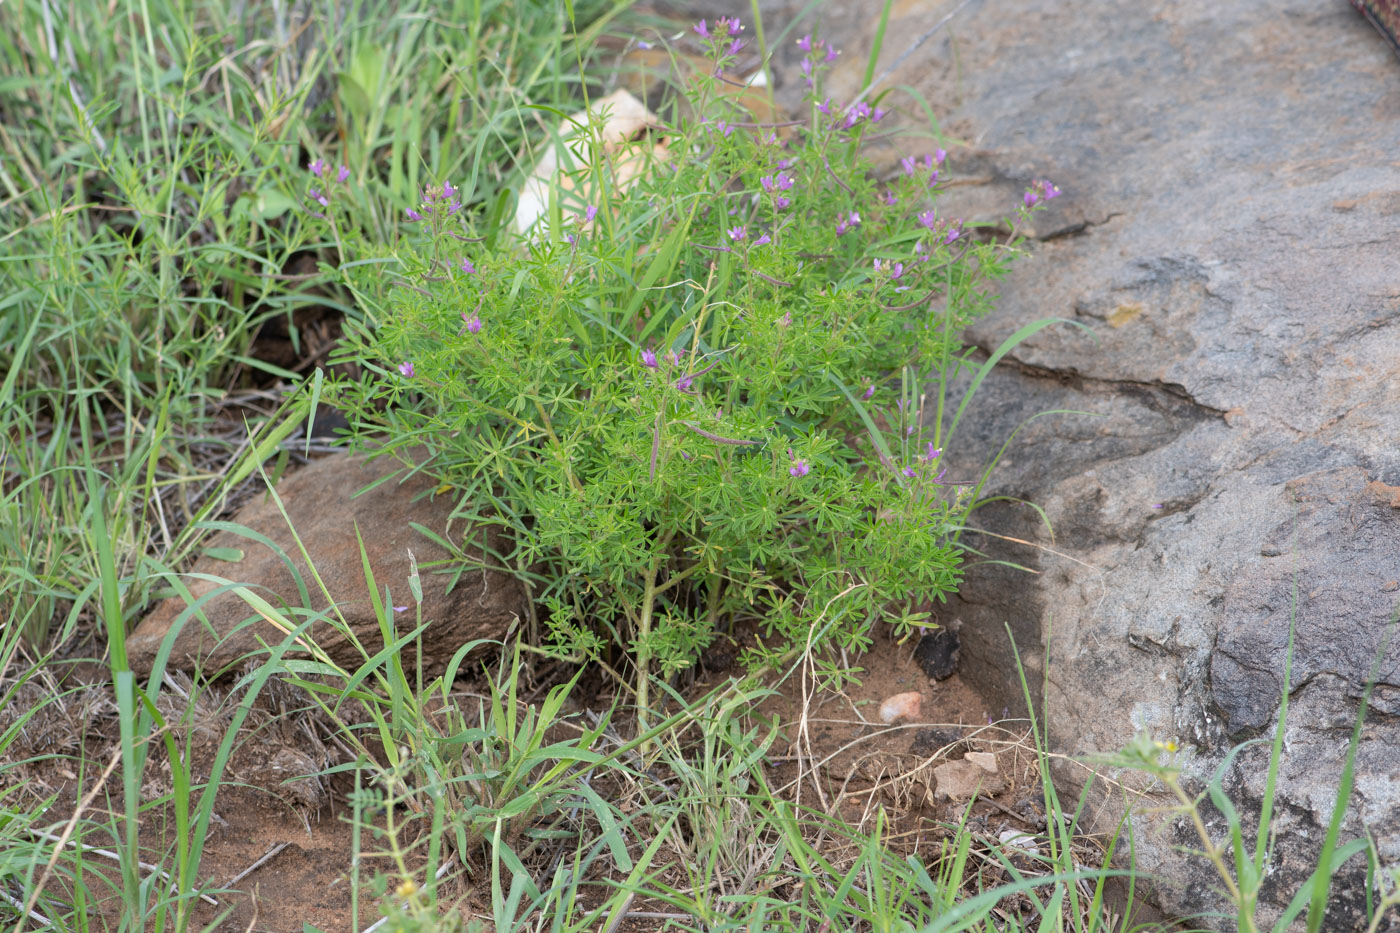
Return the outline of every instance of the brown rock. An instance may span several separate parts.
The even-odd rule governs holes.
[[[959,761],[947,762],[934,768],[934,773],[937,783],[937,796],[956,801],[964,801],[979,793],[988,796],[1004,791],[1006,785],[1004,778],[999,774],[990,772],[976,762],[964,759]]]
[[[463,540],[464,526],[447,527],[454,503],[450,496],[431,496],[432,482],[421,475],[404,482],[389,479],[355,498],[354,494],[395,469],[390,460],[372,462],[339,454],[320,460],[283,479],[277,486],[291,523],[347,625],[370,655],[384,646],[368,590],[355,531],[358,527],[380,595],[387,584],[394,603],[410,609],[393,615],[396,633],[408,632],[417,624],[409,582],[411,549],[419,567],[423,594],[422,619],[431,623],[422,635],[425,669],[440,672],[460,646],[477,638],[500,639],[526,608],[524,590],[516,579],[502,572],[467,571],[448,593],[452,575],[434,573],[424,565],[450,557],[446,550],[409,526],[415,522],[448,540]],[[241,552],[241,560],[219,560],[206,553],[191,570],[246,584],[294,625],[329,606],[271,495],[264,495],[243,508],[233,521],[272,540],[293,562],[307,590],[310,606],[305,607],[287,562],[264,544],[227,530],[209,537],[205,549]],[[234,593],[225,591],[202,605],[208,626],[193,616],[177,634],[169,666],[215,672],[260,649],[258,638],[275,645],[286,636]],[[131,667],[142,676],[149,674],[162,641],[188,604],[178,595],[158,604],[127,639]],[[359,667],[366,655],[331,624],[317,620],[309,630],[310,639],[342,666]],[[185,578],[196,600],[218,588],[212,581]]]

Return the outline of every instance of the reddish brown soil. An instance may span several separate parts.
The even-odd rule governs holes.
[[[936,684],[912,658],[912,646],[879,638],[870,653],[859,659],[862,681],[839,692],[806,692],[799,671],[753,712],[759,718],[779,717],[785,730],[770,750],[770,784],[806,807],[843,818],[856,834],[870,831],[876,812],[885,811],[887,844],[902,854],[918,852],[933,860],[951,825],[963,820],[986,843],[1008,828],[1034,833],[1044,829],[1038,777],[1023,722],[998,722],[1003,711],[990,709],[957,675]],[[329,933],[352,930],[351,891],[352,832],[343,787],[324,787],[318,791],[283,783],[292,774],[276,765],[321,758],[323,768],[338,761],[333,751],[309,749],[305,729],[294,729],[275,711],[287,708],[274,690],[267,714],[230,763],[230,773],[245,783],[224,788],[219,795],[199,874],[202,882],[223,886],[281,843],[286,845],[234,885],[238,893],[219,896],[220,910],[201,904],[196,920],[202,928],[230,909],[219,929],[300,933],[307,922]],[[994,752],[1007,788],[994,799],[977,801],[968,812],[966,801],[936,799],[932,768],[969,750]],[[76,786],[71,764],[60,760],[29,768],[37,783],[61,791],[50,812],[56,822],[72,811]],[[888,696],[913,691],[923,695],[918,721],[884,724],[879,717],[880,702]],[[142,823],[142,846],[155,855],[173,846],[173,823],[166,812],[154,811]],[[113,748],[115,719],[100,716],[82,746],[90,762],[106,762]],[[367,886],[361,889],[359,930],[379,917]],[[112,900],[100,905],[98,929],[115,926],[121,902]],[[158,792],[166,790],[158,760],[149,767],[148,787]],[[208,754],[219,735],[211,729],[205,745],[196,744],[196,757]],[[362,878],[391,865],[364,861]],[[119,788],[112,782],[113,802],[97,805],[119,807]],[[468,904],[480,903],[470,890],[461,890]],[[375,848],[366,831],[362,848]],[[699,693],[711,685],[701,682],[692,688]],[[210,712],[209,726],[220,720]]]

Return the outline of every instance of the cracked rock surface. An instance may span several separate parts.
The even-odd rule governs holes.
[[[1174,0],[1144,6],[1103,0],[972,2],[900,64],[888,84],[911,84],[932,103],[950,143],[950,176],[970,181],[942,198],[943,215],[997,221],[1034,178],[1052,178],[1065,193],[1034,219],[1037,244],[1003,284],[998,311],[972,328],[969,339],[988,350],[1026,323],[1053,315],[1089,325],[1096,340],[1069,326],[1042,331],[982,386],[949,465],[969,474],[1030,416],[1056,409],[1089,413],[1036,418],[1015,439],[991,490],[1042,505],[1054,527],[1054,543],[1030,510],[998,504],[977,514],[977,525],[1041,545],[1033,549],[986,539],[977,546],[1040,571],[1038,575],[985,566],[971,573],[948,615],[961,618],[962,672],[1011,705],[1021,698],[1005,626],[1010,624],[1037,684],[1048,656],[1047,723],[1056,751],[1076,756],[1117,750],[1139,729],[1184,743],[1191,773],[1208,776],[1233,743],[1274,732],[1291,620],[1296,622],[1294,668],[1277,823],[1278,839],[1263,915],[1277,914],[1310,869],[1329,819],[1359,698],[1400,596],[1400,62],[1347,2]],[[1357,787],[1342,839],[1372,832],[1384,862],[1400,862],[1400,643],[1384,654],[1357,761]],[[1184,915],[1219,906],[1206,864],[1172,851],[1181,842],[1148,795],[1138,817],[1138,865],[1167,879],[1158,892],[1163,908]],[[817,30],[845,51],[827,92],[839,103],[855,96],[879,17],[870,3],[828,3],[787,37]],[[958,4],[896,2],[877,75]],[[1362,860],[1353,859],[1336,879],[1327,930],[1362,929]],[[1268,748],[1243,753],[1226,782],[1241,810],[1257,813]],[[779,98],[796,103],[799,51],[787,41],[773,55]],[[761,2],[771,37],[804,9],[797,0]],[[883,142],[882,162],[931,147],[908,139]],[[1097,813],[1110,824],[1117,813],[1110,797]]]

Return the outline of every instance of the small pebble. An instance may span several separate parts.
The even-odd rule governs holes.
[[[880,717],[882,721],[888,724],[904,719],[911,720],[918,717],[922,701],[922,695],[918,692],[906,692],[889,697],[882,702],[880,709]]]
[[[1009,829],[1000,833],[999,840],[1004,847],[1017,849],[1033,857],[1039,857],[1040,851],[1034,835],[1013,829]]]

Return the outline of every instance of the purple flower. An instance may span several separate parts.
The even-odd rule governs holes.
[[[717,130],[718,128],[726,139],[731,136],[734,130],[733,126],[725,121],[720,120],[715,123]]]
[[[754,248],[772,243],[770,235],[765,233],[754,241],[752,245]]]
[[[928,182],[928,186],[931,187],[935,186],[937,184],[939,177],[939,172],[936,170],[931,173]]]
[[[774,205],[776,209],[781,210],[789,206],[791,202],[789,198],[780,195],[774,198]]]
[[[321,192],[316,189],[309,189],[308,194],[310,198],[318,202],[324,207],[328,206],[329,203],[327,198]]]
[[[893,206],[898,203],[898,199],[892,190],[886,189],[880,196],[882,201],[889,206]]]
[[[788,471],[792,477],[799,478],[805,476],[810,472],[810,468],[804,459],[795,461]]]
[[[1033,186],[1038,189],[1042,197],[1048,201],[1058,196],[1061,192],[1059,188],[1047,180],[1039,180],[1033,182]]]
[[[689,391],[693,384],[693,378],[691,375],[687,374],[676,380],[675,384],[676,388],[682,391]]]
[[[1023,196],[1024,205],[1027,207],[1033,207],[1040,199],[1039,194],[1031,189],[1027,189]]]
[[[793,178],[784,172],[780,172],[776,176],[770,175],[763,176],[760,180],[763,187],[767,192],[772,193],[779,191],[785,191],[791,189],[794,184]]]
[[[937,148],[934,153],[934,160],[935,164],[942,164],[946,157],[946,151],[940,148]]]
[[[441,197],[444,199],[450,199],[455,195],[455,190],[449,182],[444,182],[443,184]]]
[[[887,110],[878,106],[873,109],[870,116],[873,123],[878,123],[890,112]]]
[[[831,112],[830,106],[831,102],[831,98],[827,97],[823,102],[817,105],[817,109],[824,114],[829,116]]]
[[[868,401],[871,397],[872,398],[876,388],[872,382],[866,389],[861,398]]]
[[[879,272],[881,267],[880,259],[878,257],[873,260],[873,267],[876,272]]]
[[[742,225],[731,228],[727,231],[728,235],[732,241],[740,241],[744,239],[746,235],[746,227]]]
[[[595,205],[589,204],[586,209],[584,219],[585,224],[591,223],[596,217],[598,212],[598,208]]]
[[[870,105],[864,101],[860,101],[848,109],[844,124],[845,128],[851,128],[862,119],[869,116],[871,112]]]
[[[917,477],[917,471],[912,467],[906,467],[901,471],[904,476],[911,478]]]
[[[656,353],[650,349],[643,349],[640,354],[642,364],[647,368],[654,370],[658,370],[658,363]]]
[[[740,39],[735,38],[729,45],[727,51],[730,56],[737,55],[745,47],[745,43]]]
[[[789,158],[778,161],[777,168],[782,171],[785,171],[793,167],[797,162],[796,158]]]
[[[421,221],[423,218],[419,212],[411,208],[406,209],[407,220],[414,222]]]
[[[653,43],[643,40],[638,40],[636,44],[639,49],[644,50],[650,50],[656,47]]]
[[[912,156],[909,156],[901,158],[900,163],[904,171],[907,176],[913,176],[915,169],[915,158]]]
[[[901,278],[905,268],[903,263],[899,262],[894,262],[891,268],[891,280],[897,280]]]
[[[942,452],[941,448],[935,448],[933,441],[928,441],[926,448],[926,452],[924,457],[925,461],[931,463],[936,460],[940,456]]]
[[[308,165],[308,170],[316,177],[321,177],[326,164],[323,159],[318,158]]]
[[[810,34],[806,34],[800,39],[796,43],[802,51],[810,53],[812,49],[812,38]]]
[[[837,57],[839,53],[833,46],[828,46],[825,57],[825,61],[828,63],[833,62]]]
[[[469,317],[466,312],[462,312],[462,317],[465,323],[466,330],[474,335],[482,331],[483,323],[474,311]]]
[[[838,236],[842,235],[849,230],[853,229],[861,223],[861,219],[858,211],[852,211],[847,217],[838,222],[836,232]]]
[[[392,608],[395,613],[402,613],[407,611],[409,607],[405,605],[406,606],[393,606]]]
[[[463,257],[460,262],[461,271],[466,274],[473,274],[476,272],[476,268],[469,258]]]
[[[800,68],[805,78],[807,78],[809,84],[811,83],[812,73],[812,64],[810,60],[805,57],[800,64]]]
[[[792,322],[791,310],[785,311],[785,315],[776,322],[777,326],[784,328],[791,326]]]
[[[343,164],[339,166],[337,174],[337,181],[341,183],[346,182],[350,175],[350,171],[346,165]]]
[[[405,378],[413,378],[415,374],[414,364],[407,361],[402,363],[398,366],[398,370]]]
[[[732,18],[720,17],[717,21],[717,28],[725,32],[729,37],[736,37],[742,30],[741,20],[737,17]]]
[[[961,221],[958,221],[950,228],[943,241],[945,245],[950,244],[959,238],[962,234]]]
[[[917,219],[920,225],[931,231],[935,230],[936,224],[936,217],[934,211],[928,210],[918,214]]]
[[[696,34],[703,38],[711,38],[711,34],[704,19],[701,19],[693,28]]]

